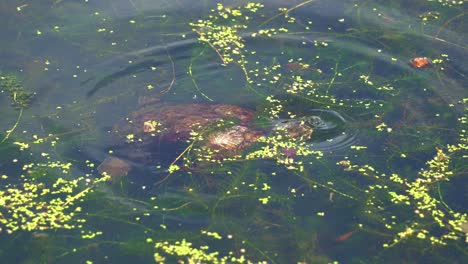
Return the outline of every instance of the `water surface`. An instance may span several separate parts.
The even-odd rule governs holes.
[[[3,1],[0,5],[0,71],[2,78],[0,100],[0,166],[2,199],[0,203],[0,257],[3,263],[140,263],[191,261],[198,263],[219,263],[205,255],[218,251],[218,260],[225,256],[230,264],[239,258],[268,263],[463,263],[467,258],[466,238],[467,190],[466,131],[468,90],[466,86],[467,63],[466,4],[449,1],[324,1],[261,1],[263,7],[244,1],[83,1]],[[224,104],[237,106],[255,114],[254,119],[244,123],[234,116],[194,131],[191,138],[177,141],[130,132],[131,119],[147,109],[156,114],[171,106],[190,108],[197,104],[213,106]],[[214,133],[233,126],[230,121],[263,135],[257,142],[232,154],[210,152],[206,142]],[[98,166],[109,157],[118,157],[130,167],[128,172],[101,182]],[[289,123],[304,123],[314,130],[310,137],[290,138],[276,127]],[[195,120],[207,114],[189,110],[185,116],[172,115],[160,121]],[[431,64],[420,69],[411,65],[410,59],[427,56]],[[423,190],[411,185],[426,178]],[[194,257],[196,250],[203,250],[206,258]],[[67,184],[57,184],[57,179],[64,179]],[[16,197],[13,190],[25,191]],[[188,254],[176,249],[189,248]]]

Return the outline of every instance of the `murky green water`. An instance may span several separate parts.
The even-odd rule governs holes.
[[[468,90],[466,86],[466,5],[461,1],[338,1],[330,0],[289,1],[269,0],[254,4],[244,1],[94,1],[2,1],[0,5],[0,176],[0,263],[414,263],[465,263],[468,258],[467,157]]]

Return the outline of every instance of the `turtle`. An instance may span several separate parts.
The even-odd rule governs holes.
[[[101,173],[105,172],[114,176],[126,175],[132,167],[128,165],[128,161],[143,164],[149,164],[154,161],[153,153],[158,146],[166,144],[176,144],[188,142],[191,138],[198,137],[200,144],[217,153],[215,158],[220,159],[227,157],[233,157],[252,145],[262,136],[268,133],[265,129],[259,128],[255,125],[256,112],[251,109],[231,104],[217,103],[180,103],[162,102],[159,98],[149,97],[144,97],[139,100],[139,109],[131,113],[126,117],[117,122],[113,127],[111,131],[114,148],[118,150],[111,156],[106,158],[97,169]],[[314,129],[300,121],[284,121],[275,126],[275,130],[280,127],[286,130],[291,137],[309,139]]]

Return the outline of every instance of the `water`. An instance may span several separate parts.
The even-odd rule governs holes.
[[[241,256],[253,262],[282,263],[384,263],[464,263],[468,257],[466,242],[467,137],[466,38],[466,4],[446,1],[381,1],[262,1],[264,8],[244,1],[222,1],[222,6],[212,1],[42,1],[20,4],[13,0],[0,3],[1,40],[0,149],[1,198],[0,203],[0,258],[2,263],[144,263],[167,262],[217,263],[210,252],[218,252],[217,261],[229,255],[228,264]],[[105,159],[121,160],[120,174],[101,182],[98,167]],[[428,67],[414,68],[409,60],[424,56],[432,61]],[[204,257],[193,257],[201,250]]]

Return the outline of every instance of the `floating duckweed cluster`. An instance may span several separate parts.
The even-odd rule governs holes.
[[[82,177],[72,180],[67,180],[63,178],[58,178],[53,182],[48,184],[41,180],[37,179],[32,179],[22,176],[22,182],[15,184],[6,184],[0,192],[0,222],[5,228],[7,233],[15,232],[20,230],[31,231],[55,229],[67,229],[82,228],[83,223],[87,220],[78,217],[82,209],[77,203],[81,201],[92,191],[96,184],[108,180],[110,177],[104,177],[93,180],[92,185],[83,188],[84,183],[89,182],[86,178]],[[2,176],[4,181],[9,178],[6,174]]]
[[[307,144],[306,138],[300,137],[293,138],[289,137],[290,132],[283,128],[278,128],[272,135],[261,137],[257,140],[261,145],[260,149],[254,150],[246,155],[246,159],[271,159],[275,160],[277,164],[283,165],[287,168],[302,171],[304,170],[302,159],[305,157],[312,155],[317,156],[315,157],[320,158],[324,155],[321,151],[311,150],[308,142]]]
[[[455,177],[467,172],[459,165],[468,163],[468,147],[466,133],[468,125],[468,107],[465,115],[459,118],[460,129],[459,142],[455,144],[449,144],[444,148],[436,148],[436,155],[426,163],[427,168],[422,168],[415,179],[395,173],[390,174],[380,173],[370,165],[354,165],[348,160],[338,163],[348,171],[353,171],[376,180],[377,184],[371,184],[366,192],[369,196],[367,203],[369,207],[365,212],[371,215],[380,214],[389,203],[397,205],[397,209],[410,212],[404,220],[394,215],[382,218],[389,219],[384,224],[388,230],[397,234],[391,243],[385,243],[383,247],[391,247],[412,237],[428,241],[432,244],[445,245],[451,240],[462,240],[468,243],[468,231],[465,226],[468,221],[468,213],[454,211],[449,205],[445,203],[440,192],[441,186]],[[403,227],[402,222],[408,223]]]
[[[445,6],[453,6],[462,5],[466,2],[465,1],[459,0],[460,1],[452,0],[427,0],[430,2],[436,2],[441,4]]]
[[[56,229],[81,229],[86,220],[80,216],[82,209],[79,205],[94,189],[99,183],[109,180],[109,175],[94,179],[88,175],[76,178],[70,178],[71,162],[64,162],[59,160],[51,154],[43,151],[41,147],[47,143],[53,148],[57,145],[59,138],[50,134],[44,138],[34,134],[29,141],[25,139],[11,143],[21,151],[27,152],[34,161],[28,161],[24,158],[13,159],[13,162],[21,164],[20,160],[25,160],[22,164],[21,173],[2,174],[0,196],[0,219],[1,229],[8,233],[19,231],[34,231]]]
[[[212,14],[205,20],[199,20],[195,23],[189,23],[193,30],[199,35],[199,41],[206,43],[217,53],[224,65],[235,64],[239,66],[244,73],[247,83],[246,88],[271,103],[269,113],[272,118],[277,118],[282,108],[280,101],[276,98],[278,94],[289,94],[307,101],[312,104],[317,104],[326,108],[337,107],[351,108],[356,107],[365,109],[376,108],[381,108],[385,106],[382,101],[364,101],[345,98],[341,99],[335,98],[330,89],[335,80],[344,75],[338,70],[338,63],[334,69],[334,76],[331,81],[325,85],[319,84],[308,78],[312,72],[319,76],[323,73],[321,69],[310,69],[310,64],[303,62],[302,58],[293,59],[289,58],[287,63],[283,65],[275,61],[268,66],[264,65],[260,58],[255,59],[257,51],[246,47],[246,35],[252,38],[276,40],[273,38],[281,34],[289,34],[288,26],[293,27],[296,23],[289,14],[288,9],[280,9],[287,26],[278,29],[272,28],[257,28],[249,34],[250,25],[255,19],[243,13],[251,14],[256,12],[264,6],[262,4],[248,3],[245,7],[228,8],[219,3],[216,9],[211,10]],[[374,87],[378,91],[395,92],[392,86],[387,84]],[[323,49],[329,48],[327,42],[315,42],[314,46]],[[305,30],[311,30],[308,25]],[[303,42],[304,46],[308,42]],[[265,22],[260,25],[268,24]],[[289,71],[286,75],[285,70]]]
[[[210,252],[210,246],[204,245],[196,247],[190,242],[183,240],[170,243],[168,241],[155,243],[155,247],[157,251],[154,255],[154,259],[156,263],[172,263],[176,260],[189,263],[208,263],[213,264],[236,263],[267,263],[264,261],[251,261],[247,259],[245,249],[241,249],[237,252],[230,251],[227,255],[222,256],[219,252],[213,251]],[[206,236],[219,241],[220,240],[232,239],[232,235],[228,235],[225,239],[216,232],[202,231],[202,234]]]
[[[248,28],[247,24],[251,18],[247,15],[242,14],[245,10],[250,13],[254,13],[264,5],[255,3],[249,3],[244,7],[232,8],[226,7],[219,3],[217,5],[217,9],[212,11],[215,15],[210,15],[208,20],[199,20],[195,23],[189,23],[193,28],[193,30],[199,34],[199,40],[207,43],[215,49],[223,62],[226,65],[234,62],[244,66],[246,62],[243,48],[244,49],[245,45],[241,36],[242,31]]]
[[[440,13],[438,12],[433,11],[429,11],[424,13],[420,15],[419,14],[419,18],[424,22],[426,22],[439,19],[440,17]]]
[[[15,108],[22,109],[29,107],[34,94],[26,90],[19,79],[13,74],[2,74],[0,71],[0,88],[6,90],[10,96],[12,100],[12,104]]]

